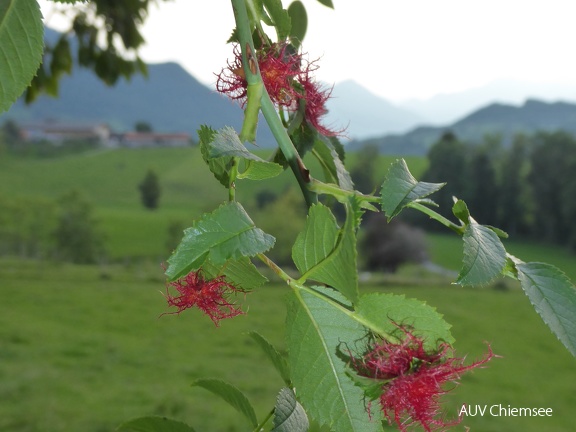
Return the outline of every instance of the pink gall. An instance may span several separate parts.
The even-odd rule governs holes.
[[[455,387],[463,373],[482,366],[495,356],[489,345],[488,353],[481,359],[469,365],[464,365],[464,358],[450,357],[453,348],[443,342],[435,352],[426,352],[422,339],[403,329],[405,334],[405,339],[401,343],[378,342],[372,344],[364,355],[352,360],[352,367],[361,376],[382,380],[381,393],[379,399],[382,412],[390,424],[395,423],[401,432],[406,432],[411,427],[420,425],[426,432],[441,430],[460,423],[461,419],[447,420],[441,415],[440,397],[452,389],[445,386],[451,384]]]
[[[175,312],[168,312],[165,314],[179,314],[183,311],[192,307],[196,307],[209,316],[216,326],[219,326],[220,320],[233,317],[245,313],[234,303],[229,301],[229,296],[239,293],[245,293],[245,291],[227,282],[223,276],[216,277],[210,280],[206,280],[199,270],[196,272],[191,272],[181,279],[168,283],[166,288],[167,292],[165,296],[169,306],[178,308]],[[175,296],[171,295],[169,291],[169,287],[175,288],[179,295]]]

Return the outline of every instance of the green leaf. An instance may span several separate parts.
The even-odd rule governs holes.
[[[466,225],[470,223],[470,213],[467,206],[465,202],[461,200],[457,200],[454,205],[452,209],[453,214],[461,221]]]
[[[412,202],[417,201],[437,191],[443,187],[446,183],[436,183],[418,182],[411,174],[404,160],[400,159],[392,164],[382,186],[381,199],[382,197],[382,209],[390,220],[402,211],[402,209]]]
[[[507,259],[506,251],[502,243],[495,232],[489,228],[476,223],[472,221],[465,229],[463,237],[464,246],[463,265],[457,279],[456,283],[464,285],[477,285],[489,283],[497,276],[501,274],[505,267]]]
[[[465,225],[467,225],[472,222],[477,223],[471,216],[468,208],[465,202],[461,200],[457,200],[454,205],[452,209],[453,214]],[[504,231],[496,227],[489,225],[483,225],[491,230],[501,238],[508,238],[508,234]]]
[[[274,415],[274,427],[271,432],[307,432],[309,428],[309,422],[306,414],[303,408],[297,401],[293,391],[287,388],[283,388],[278,395]]]
[[[263,180],[275,177],[284,171],[283,167],[279,164],[262,160],[260,161],[248,160],[243,170],[237,176],[238,180],[239,179]]]
[[[298,236],[292,250],[292,257],[296,266],[301,273],[306,272],[320,263],[333,251],[336,246],[338,235],[338,226],[334,217],[329,209],[325,206],[321,204],[311,206],[304,230]]]
[[[358,286],[356,262],[356,241],[352,216],[348,216],[344,227],[340,230],[330,210],[324,205],[318,204],[311,206],[304,230],[298,235],[292,250],[292,258],[302,276],[299,282],[304,283],[306,279],[311,279],[328,284],[338,290],[354,303],[358,297]]]
[[[333,9],[334,9],[334,7],[332,1],[333,0],[318,0],[321,4]]]
[[[201,387],[213,393],[221,398],[240,413],[243,414],[253,427],[259,426],[254,409],[246,396],[236,387],[224,381],[216,379],[200,379],[195,381],[192,385],[193,386]]]
[[[222,205],[212,213],[204,214],[200,220],[196,221],[192,227],[184,230],[184,237],[172,255],[168,260],[169,266],[165,273],[170,280],[175,280],[194,270],[199,269],[207,258],[216,266],[222,265],[228,260],[232,259],[236,260],[244,256],[252,256],[266,251],[273,246],[275,239],[256,227],[241,205],[236,202],[229,202]]]
[[[210,170],[217,180],[223,185],[228,188],[230,185],[230,175],[229,173],[234,163],[234,159],[232,157],[224,158],[213,158],[210,156],[211,144],[215,139],[217,132],[208,126],[202,125],[198,132],[199,138],[199,145],[203,159],[207,164]]]
[[[535,309],[545,322],[573,356],[576,356],[576,316],[574,312],[576,308],[576,289],[566,275],[554,266],[548,264],[532,262],[517,264],[518,276],[522,287],[528,296]]]
[[[265,13],[264,9],[263,0],[254,0],[252,3],[252,7],[247,8],[248,13],[252,22],[255,22],[259,20],[264,22],[268,27],[273,25],[272,21],[269,16]]]
[[[383,384],[383,380],[369,378],[358,375],[356,371],[349,367],[347,371],[347,375],[351,378],[355,385],[361,388],[364,392],[366,397],[371,401],[378,400],[382,393]]]
[[[219,276],[224,275],[229,283],[246,290],[253,290],[261,286],[269,280],[261,274],[247,256],[237,260],[229,260],[220,266],[216,266],[208,260],[202,264],[202,270],[208,279],[212,279]]]
[[[424,302],[414,299],[408,299],[403,295],[372,293],[361,297],[356,307],[357,314],[361,316],[366,326],[377,333],[397,335],[402,338],[397,326],[407,326],[414,335],[424,338],[424,347],[432,350],[437,348],[438,341],[443,341],[453,345],[455,341],[450,331],[451,327],[435,309]]]
[[[162,417],[148,416],[150,417],[141,417],[124,423],[117,428],[117,432],[194,432],[194,429],[184,423]]]
[[[355,193],[348,201],[349,205],[349,211],[353,218],[354,224],[354,230],[358,229],[362,221],[362,218],[366,210],[377,212],[380,210],[374,206],[365,196],[359,193]]]
[[[248,151],[233,128],[229,127],[225,127],[215,132],[212,130],[204,133],[205,137],[209,139],[203,147],[206,148],[207,158],[212,161],[223,170],[229,170],[234,158],[240,158],[246,162],[245,170],[237,176],[239,179],[246,178],[256,180],[261,180],[271,178],[276,176],[283,172],[283,168],[281,165],[264,160]],[[227,178],[224,174],[222,177]]]
[[[301,1],[297,0],[292,2],[289,6],[287,11],[291,19],[291,27],[290,36],[292,44],[295,48],[299,47],[304,39],[306,33],[308,20],[306,10],[304,6]]]
[[[50,67],[51,72],[53,75],[60,76],[64,72],[68,73],[68,74],[72,73],[73,64],[73,60],[71,52],[70,44],[67,35],[62,35],[55,46],[54,45]]]
[[[365,328],[333,305],[310,293],[298,291],[295,299],[289,306],[287,321],[287,342],[292,379],[300,400],[310,418],[322,424],[329,425],[332,432],[373,432],[381,430],[380,421],[381,413],[374,404],[371,411],[372,419],[368,414],[363,392],[350,378],[346,372],[346,365],[337,352],[342,343],[351,346],[366,335]],[[326,288],[314,287],[319,293],[330,297],[347,307],[349,303],[335,291]]]
[[[334,183],[340,186],[342,189],[350,191],[354,189],[354,186],[350,175],[344,165],[337,150],[329,138],[322,137],[321,139],[317,139],[314,144],[314,154],[320,163],[323,169],[325,175],[326,181]]]
[[[287,11],[283,8],[281,0],[264,0],[264,5],[271,19],[276,30],[279,41],[283,41],[289,36],[291,28],[291,21],[290,16]]]
[[[509,237],[508,233],[507,233],[501,229],[490,225],[483,225],[493,231],[496,234],[501,238],[507,238]]]
[[[291,386],[290,372],[287,360],[284,356],[280,354],[272,344],[257,332],[249,332],[249,336],[254,340],[266,355],[271,361],[274,367],[279,373],[283,380],[286,385]]]
[[[40,65],[44,46],[42,17],[38,3],[34,0],[3,0],[0,4],[0,113],[7,110],[11,106],[30,84]]]
[[[242,143],[238,135],[234,129],[228,126],[225,126],[214,134],[213,139],[210,143],[209,155],[211,158],[232,157],[238,157],[255,160],[263,160],[250,152],[249,152]]]

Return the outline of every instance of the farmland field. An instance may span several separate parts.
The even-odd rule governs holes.
[[[247,296],[248,314],[223,322],[219,329],[197,311],[159,317],[166,310],[161,272],[153,266],[76,266],[3,260],[0,264],[1,295],[0,322],[0,430],[10,432],[78,431],[93,432],[111,431],[124,420],[143,415],[164,415],[185,421],[202,431],[242,431],[250,429],[225,404],[203,390],[189,386],[193,380],[202,377],[216,377],[227,380],[246,392],[262,418],[267,413],[282,382],[245,332],[256,330],[282,349],[283,343],[284,300],[288,294],[284,284],[271,284]],[[571,431],[572,410],[576,400],[573,384],[576,380],[574,360],[542,323],[521,291],[514,288],[507,290],[458,288],[447,283],[427,286],[393,286],[385,284],[368,288],[424,299],[439,310],[453,326],[457,352],[471,360],[486,353],[485,340],[501,358],[494,359],[487,367],[465,376],[462,385],[449,398],[448,412],[452,417],[463,403],[553,408],[554,416],[545,418],[471,417],[464,420],[474,431]]]
[[[120,422],[143,415],[164,415],[187,422],[199,431],[240,431],[251,430],[229,407],[202,389],[190,387],[195,378],[216,377],[232,382],[248,395],[261,419],[268,413],[282,382],[246,332],[256,330],[282,349],[286,297],[290,295],[285,285],[273,282],[246,297],[247,314],[222,323],[220,329],[196,311],[160,316],[166,309],[161,263],[168,255],[166,229],[175,221],[186,226],[203,212],[210,211],[228,196],[202,163],[197,148],[179,149],[111,150],[50,160],[0,159],[0,198],[54,199],[71,189],[79,189],[90,202],[105,234],[109,260],[92,267],[0,256],[0,432],[97,432],[112,431]],[[573,431],[572,411],[576,401],[576,362],[537,316],[517,284],[509,283],[472,289],[450,285],[450,279],[431,274],[419,267],[407,266],[396,275],[373,275],[361,287],[423,299],[440,311],[453,326],[457,352],[472,361],[487,352],[487,342],[500,357],[462,379],[463,385],[448,396],[447,415],[454,418],[462,404],[553,408],[553,416],[540,418],[496,417],[467,417],[462,424],[479,431]],[[525,260],[540,260],[556,264],[576,281],[575,257],[560,248],[507,240],[510,252]],[[445,269],[458,270],[462,243],[455,235],[426,235],[432,261]],[[262,184],[247,181],[239,184],[238,193],[257,222],[268,222],[257,211],[255,197],[266,185],[284,193],[293,182],[288,174]],[[136,187],[150,168],[159,174],[162,191],[160,208],[152,212],[142,208]],[[421,157],[407,160],[416,177],[424,171],[427,162]],[[382,175],[393,158],[382,158],[379,162]]]

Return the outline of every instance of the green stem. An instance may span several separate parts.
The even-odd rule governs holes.
[[[388,333],[383,333],[380,329],[372,327],[372,323],[365,320],[363,316],[319,292],[300,283],[292,278],[286,273],[276,264],[266,256],[263,254],[259,254],[258,258],[263,262],[293,289],[298,298],[302,303],[301,292],[303,291],[316,297],[329,304],[333,307],[359,323],[375,332],[391,343],[400,343],[401,341],[396,337]]]
[[[264,426],[269,420],[271,418],[275,411],[275,409],[272,409],[268,414],[266,418],[259,424],[257,426],[254,430],[253,432],[260,432],[263,428]]]
[[[311,182],[309,188],[311,191],[317,194],[323,194],[330,195],[336,197],[339,201],[344,202],[344,199],[355,196],[360,196],[364,201],[371,202],[380,202],[380,197],[372,195],[363,194],[355,190],[349,190],[343,189],[339,186],[333,183],[325,183],[317,179],[311,179]]]
[[[279,146],[294,174],[302,191],[305,200],[308,206],[317,202],[317,196],[309,190],[308,185],[310,181],[309,172],[306,168],[288,134],[263,84],[255,55],[255,51],[251,33],[251,28],[245,0],[231,0],[234,12],[242,53],[243,65],[249,92],[247,106],[250,106],[250,110],[245,117],[245,123],[242,128],[242,136],[251,137],[250,133],[255,129],[257,118],[254,114],[253,106],[260,108]],[[250,98],[257,100],[251,103]]]
[[[308,188],[311,181],[309,171],[305,166],[280,119],[272,102],[266,90],[262,97],[261,106],[262,112],[281,150],[296,178],[308,207],[317,202],[317,196]]]
[[[430,218],[434,219],[455,232],[460,235],[464,234],[465,227],[457,225],[443,216],[426,206],[416,202],[412,202],[408,204],[408,206],[428,215]]]
[[[229,178],[230,178],[228,190],[229,192],[229,201],[235,201],[235,193],[236,189],[235,182],[238,172],[238,170],[239,158],[234,158],[232,166],[230,169],[229,174]]]

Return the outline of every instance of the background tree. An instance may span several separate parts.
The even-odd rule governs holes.
[[[396,272],[400,265],[411,262],[420,263],[428,259],[425,236],[421,230],[410,226],[396,218],[389,221],[381,212],[367,216],[364,233],[359,242],[359,251],[364,262],[365,269],[372,271]]]
[[[0,130],[0,139],[5,143],[8,148],[13,148],[16,144],[20,142],[22,138],[20,129],[17,123],[11,119],[5,121]]]
[[[148,122],[144,121],[140,121],[135,123],[134,129],[136,132],[145,133],[149,133],[153,132],[153,128],[151,124]]]
[[[376,163],[378,159],[379,155],[378,147],[374,145],[365,146],[357,152],[357,160],[353,169],[351,169],[350,174],[356,188],[358,190],[364,193],[370,193],[374,192],[376,186],[375,181]]]
[[[445,182],[448,184],[434,195],[434,200],[439,206],[438,211],[446,217],[451,217],[451,209],[453,205],[453,196],[460,198],[464,198],[466,190],[467,147],[452,132],[448,131],[442,135],[439,141],[432,146],[428,154],[429,166],[422,178],[423,181],[432,182]]]
[[[566,163],[566,171],[573,174],[566,177],[561,194],[563,205],[561,209],[563,219],[567,224],[564,242],[572,251],[576,251],[576,227],[573,225],[576,218],[576,152],[573,152],[567,156]]]
[[[531,172],[528,178],[533,191],[534,213],[534,231],[537,236],[549,241],[566,244],[566,239],[570,237],[573,230],[573,220],[566,217],[573,212],[565,210],[566,200],[566,182],[574,173],[571,160],[576,153],[576,139],[563,131],[553,133],[538,133],[535,138],[535,148],[531,156]],[[568,201],[573,201],[575,196],[571,196]]]
[[[150,169],[147,173],[142,181],[138,186],[141,196],[141,201],[145,208],[152,210],[158,208],[161,190],[158,177],[154,171]]]
[[[179,243],[183,235],[183,231],[187,228],[186,223],[182,220],[171,220],[167,228],[167,235],[165,245],[167,251],[171,253],[175,250]]]
[[[468,163],[466,193],[461,198],[465,198],[470,210],[475,216],[478,222],[485,224],[495,225],[497,222],[497,199],[499,192],[496,177],[496,171],[493,158],[494,153],[489,146],[479,146],[471,150],[473,155]]]
[[[298,234],[304,227],[306,215],[306,209],[298,192],[291,188],[285,190],[278,198],[265,204],[254,216],[255,222],[267,233],[269,233],[276,238],[276,243],[274,248],[269,253],[272,259],[279,264],[293,264],[292,259],[292,246]]]
[[[63,196],[58,200],[57,223],[53,235],[55,242],[57,258],[64,260],[84,264],[97,262],[104,252],[104,248],[103,235],[98,229],[96,221],[93,217],[92,212],[92,206],[76,191],[71,191]]]
[[[499,186],[498,209],[498,226],[503,229],[511,235],[520,234],[527,235],[531,227],[531,222],[533,215],[533,206],[530,194],[527,178],[530,169],[528,157],[529,145],[529,141],[527,137],[523,135],[516,135],[510,149],[506,153],[501,166]]]
[[[54,203],[43,199],[21,198],[8,197],[0,195],[0,255],[17,255],[23,258],[42,258],[47,256],[51,242],[51,233],[55,225],[55,207]]]

